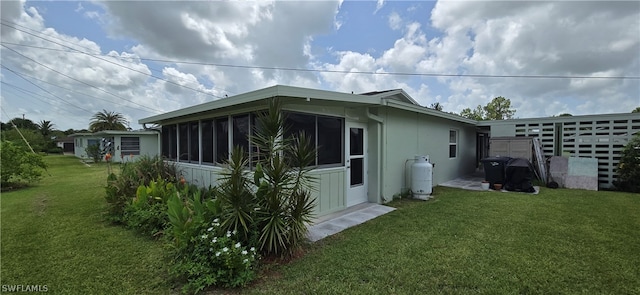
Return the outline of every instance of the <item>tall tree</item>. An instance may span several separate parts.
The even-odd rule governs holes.
[[[479,121],[481,120],[485,120],[485,112],[482,106],[478,105],[475,109],[471,110],[472,109],[468,108],[463,109],[460,115],[467,118]]]
[[[103,110],[102,112],[98,112],[95,114],[93,116],[89,126],[89,131],[96,132],[106,130],[127,130],[126,126],[127,122],[123,115],[119,113]]]
[[[18,127],[18,128],[22,128],[32,130],[38,130],[38,126],[34,122],[29,119],[21,118],[16,117],[8,122],[12,129],[14,125]]]
[[[511,101],[501,96],[495,98],[485,106],[478,105],[475,109],[466,108],[461,111],[460,116],[476,120],[498,120],[511,119],[516,111],[511,108]]]
[[[640,107],[636,107],[632,112],[633,113],[640,113]]]
[[[37,123],[38,131],[42,134],[45,139],[48,139],[51,134],[55,129],[52,127],[55,125],[50,122],[52,121],[42,120],[41,121]]]
[[[512,119],[516,111],[511,108],[511,101],[501,96],[496,97],[484,107],[485,113],[485,120],[497,120]]]
[[[569,113],[561,113],[563,114],[559,114],[558,117],[568,117],[573,115]]]

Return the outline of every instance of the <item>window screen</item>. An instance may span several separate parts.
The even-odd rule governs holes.
[[[202,162],[211,164],[214,163],[214,120],[203,120],[201,123],[201,128],[202,150]]]
[[[343,121],[341,118],[329,117],[319,117],[317,119],[317,138],[318,160],[318,165],[340,164],[343,163],[344,138],[343,133]]]
[[[189,160],[189,124],[187,123],[181,123],[183,124],[179,124],[178,131],[179,144],[178,147],[179,157],[179,161],[183,161],[185,162]]]
[[[190,130],[189,133],[189,157],[188,155],[189,162],[194,163],[199,163],[199,149],[200,145],[199,138],[199,122],[195,121],[196,122],[190,122],[189,125]]]
[[[215,119],[215,138],[216,156],[215,161],[218,163],[224,163],[228,159],[229,151],[229,121],[227,117],[222,117],[224,118],[219,118]]]

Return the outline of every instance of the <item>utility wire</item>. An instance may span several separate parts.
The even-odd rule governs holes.
[[[167,63],[212,66],[233,68],[254,69],[290,71],[304,72],[327,73],[354,74],[381,75],[412,76],[439,77],[460,77],[483,78],[518,78],[541,79],[599,79],[640,80],[640,76],[585,76],[563,75],[500,75],[478,74],[459,74],[437,73],[390,72],[355,71],[339,70],[313,69],[298,68],[278,67],[240,65],[197,62],[146,58],[139,57],[140,60]],[[99,55],[87,53],[33,34],[3,23],[3,25],[33,36],[71,49],[80,53],[86,54],[98,58]],[[28,45],[10,43],[14,45],[53,50],[57,49]],[[152,76],[152,77],[172,83],[172,82],[158,77]],[[191,88],[190,89],[201,92],[201,91]],[[19,27],[20,25],[10,22]],[[5,23],[10,21],[3,20]],[[9,44],[8,42],[3,42]],[[136,71],[135,69],[130,69]]]
[[[37,154],[36,153],[33,149],[30,144],[24,136],[20,130],[15,123],[11,120],[10,122],[21,137],[23,140],[27,145],[33,154]],[[4,110],[3,108],[2,111],[7,117],[10,117]]]
[[[77,79],[58,71],[47,66],[31,58],[26,56],[7,46],[3,44],[0,44],[3,47],[21,56],[34,62],[39,65],[48,69],[63,76],[80,83],[116,97],[129,102],[148,109],[154,111],[158,113],[162,113],[162,111],[145,106],[137,103],[103,89],[85,82]]]
[[[43,35],[49,38],[55,39],[60,41],[66,43],[82,48],[88,51],[95,51],[94,49],[87,47],[53,36],[48,36],[37,30],[32,29],[10,21],[2,19],[2,21],[10,24],[14,26],[23,28],[32,32],[39,35]],[[6,44],[35,48],[51,50],[56,51],[69,52],[69,51],[61,49],[22,44],[7,42],[3,42]],[[72,53],[79,53],[86,54],[92,56],[105,56],[101,52],[93,53],[83,52],[74,48],[70,48],[76,52]],[[217,89],[228,93],[233,95],[233,92],[227,90],[219,87],[212,86],[213,89]],[[29,34],[29,32],[26,32],[6,24],[1,24],[13,29],[24,33]],[[49,42],[53,42],[46,38],[30,34],[30,35],[41,39]],[[153,70],[157,72],[162,72],[162,70],[146,65],[148,68]],[[168,73],[164,74],[167,75],[178,78],[182,78],[180,76]],[[161,80],[167,82],[172,82],[162,78],[158,78]],[[187,88],[186,86],[180,85],[179,86]],[[145,75],[150,76],[149,74],[145,73]],[[210,93],[204,93],[208,95]]]
[[[2,23],[2,25],[12,28],[16,30],[55,44],[59,45],[77,52],[83,54],[87,55],[106,62],[125,68],[138,73],[158,79],[177,86],[186,88],[206,95],[211,96],[218,98],[224,98],[221,96],[215,95],[198,89],[177,83],[167,79],[132,68],[112,61],[102,57],[102,55],[98,55],[85,52],[79,50],[61,43],[54,41],[48,39],[23,30],[17,28],[13,26]]]
[[[17,72],[9,68],[4,65],[1,65],[1,67],[13,73],[17,76],[23,79],[29,83],[40,89],[45,92],[55,97],[72,106],[87,112],[89,113],[93,113],[93,112],[87,109],[83,108],[68,101],[56,95],[42,87],[25,78]]]
[[[146,112],[150,112],[148,110],[133,106],[131,106],[117,102],[113,102],[109,100],[88,94],[81,92],[68,88],[60,86],[55,84],[35,77],[24,73],[21,73],[22,75],[46,84],[66,90],[70,92],[79,94],[85,96],[90,97],[110,103],[116,104],[119,105],[126,107],[132,108]],[[24,92],[30,92],[31,94],[38,95],[40,95],[36,93],[19,87],[18,86],[6,83],[3,80],[2,84],[16,88],[23,91]]]
[[[337,70],[310,69],[298,68],[274,67],[225,64],[185,61],[156,59],[137,57],[139,59],[145,61],[180,64],[197,65],[247,69],[277,70],[286,71],[325,73],[376,75],[414,76],[437,77],[452,77],[489,78],[515,78],[538,79],[606,79],[629,80],[640,80],[640,76],[585,76],[563,75],[499,75],[477,74],[457,74],[435,73],[388,72],[357,71]],[[32,45],[28,45],[6,42],[2,43],[18,46],[56,51],[69,52],[65,50],[45,47]],[[89,55],[97,58],[103,55],[92,54],[84,52],[77,52],[79,53]],[[155,78],[172,83],[173,82],[151,75],[149,75]],[[158,71],[160,70],[149,67],[151,69]]]

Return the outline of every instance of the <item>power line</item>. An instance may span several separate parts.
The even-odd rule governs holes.
[[[93,113],[93,112],[89,110],[69,102],[66,100],[56,95],[42,87],[25,78],[15,71],[9,68],[4,65],[1,65],[1,67],[11,72],[17,76],[23,79],[36,87],[49,94],[72,106],[87,112],[89,113]]]
[[[33,59],[22,54],[7,46],[3,44],[0,44],[3,47],[21,56],[34,62],[39,65],[48,69],[56,73],[75,81],[96,89],[113,96],[129,102],[159,113],[162,113],[162,111],[145,106],[132,101],[103,89],[85,82],[77,79],[58,71],[47,66]]]
[[[85,96],[90,97],[110,103],[119,105],[132,108],[146,112],[149,112],[149,110],[144,109],[133,106],[131,106],[117,102],[115,102],[102,98],[81,92],[52,83],[35,77],[24,73],[21,73],[22,75],[38,81],[44,83],[48,84],[52,86],[60,88],[70,92],[79,94]],[[17,88],[23,91],[30,92],[30,91],[20,88],[17,86],[9,84],[2,82],[2,84],[5,84],[12,87]],[[38,95],[37,93],[31,92],[32,93],[36,95]]]
[[[211,66],[232,68],[251,69],[276,70],[285,71],[324,73],[380,75],[409,76],[440,77],[459,77],[482,78],[515,78],[538,79],[607,79],[630,80],[640,80],[640,76],[588,76],[566,75],[500,75],[478,74],[460,74],[438,73],[393,72],[356,71],[338,70],[315,69],[278,67],[242,65],[199,62],[172,60],[157,59],[138,57],[140,60],[167,63],[195,65]],[[104,59],[98,57],[99,55],[84,52],[30,33],[3,23],[6,26],[33,36],[71,49],[78,52],[104,60]],[[30,45],[26,45],[4,42],[8,44],[42,49],[55,50],[59,49],[50,48]],[[155,78],[200,92],[210,95],[210,94],[158,77],[150,75]],[[123,66],[124,67],[134,71],[140,71]]]
[[[44,100],[46,97],[38,93],[19,87],[18,86],[1,81],[0,83],[7,86],[14,88],[15,89],[7,88],[3,90],[10,91],[19,91],[26,94],[29,94],[29,98],[33,97],[39,100],[40,101],[52,106],[53,107],[57,109],[55,110],[59,110],[58,106],[57,106],[46,100]],[[80,123],[81,121],[74,119],[74,121]],[[42,99],[38,98],[38,96],[44,98]],[[21,94],[17,94],[17,96],[21,96]]]
[[[55,44],[59,45],[77,52],[83,54],[87,55],[106,62],[128,69],[135,72],[155,78],[177,86],[186,88],[206,95],[211,96],[218,98],[223,98],[223,97],[202,91],[202,90],[191,87],[174,82],[155,75],[144,72],[109,60],[101,57],[103,56],[84,52],[66,45],[48,39],[23,30],[21,30],[13,26],[2,23],[2,25],[12,28],[16,30]],[[7,41],[3,43],[8,43]],[[42,47],[45,49],[47,47]]]

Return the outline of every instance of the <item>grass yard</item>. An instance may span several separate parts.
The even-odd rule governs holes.
[[[246,293],[252,294],[269,293],[313,294],[318,293],[345,294],[550,294],[640,294],[640,195],[611,192],[592,192],[577,190],[560,190],[543,189],[539,196],[514,193],[476,192],[437,187],[435,191],[436,200],[427,202],[403,200],[391,202],[398,210],[328,238],[311,247],[305,256],[294,263],[273,269],[271,275],[275,278],[256,285]]]
[[[543,189],[539,195],[511,193],[477,192],[437,187],[434,201],[397,200],[391,203],[398,210],[309,246],[303,257],[285,265],[268,265],[259,280],[246,289],[232,291],[249,294],[373,294],[429,294],[434,293],[457,294],[479,293],[488,294],[640,294],[640,194]],[[47,285],[48,291],[55,294],[168,294],[174,292],[167,281],[162,243],[137,236],[134,232],[106,223],[102,215],[106,207],[103,188],[107,174],[105,165],[85,166],[72,156],[48,156],[51,174],[35,187],[1,194],[1,216],[1,285]]]
[[[0,200],[1,212],[1,285],[46,285],[49,293],[60,294],[155,294],[168,292],[162,260],[163,254],[163,244],[139,236],[121,227],[109,225],[102,216],[106,207],[103,188],[106,183],[107,169],[105,163],[87,167],[72,156],[48,156],[44,158],[49,165],[49,174],[37,186],[12,192],[3,193]]]

